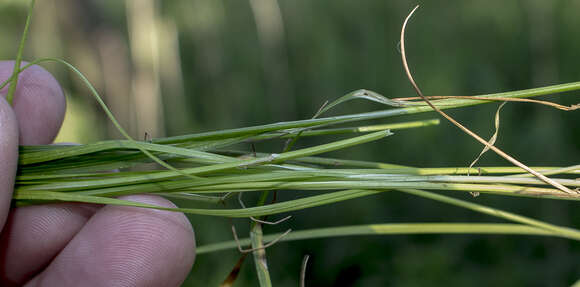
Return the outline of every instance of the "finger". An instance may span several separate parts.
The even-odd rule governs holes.
[[[13,209],[8,218],[0,240],[0,286],[21,286],[46,267],[49,263],[66,245],[83,226],[97,209],[97,205],[65,203],[67,204],[56,204],[21,207]]]
[[[15,112],[19,127],[20,133],[20,144],[25,145],[49,144],[56,136],[62,124],[66,107],[64,95],[58,83],[50,73],[41,67],[35,65],[28,68],[20,73],[18,83],[13,100],[13,108]],[[0,82],[3,82],[11,77],[14,61],[2,61],[0,64]],[[8,89],[7,85],[0,93],[5,95]],[[22,65],[28,64],[23,61]]]
[[[82,206],[67,208],[66,205],[39,206],[20,208],[13,210],[0,237],[0,285],[5,286],[7,278],[14,283],[21,279],[19,285],[26,279],[26,275],[46,265],[66,244],[80,229],[87,219],[82,210]],[[0,123],[0,141],[10,138],[15,139],[14,152],[10,153],[8,148],[0,147],[0,177],[4,176],[7,179],[0,179],[0,223],[4,223],[6,209],[11,198],[11,191],[3,192],[14,184],[13,177],[8,179],[10,174],[7,167],[10,163],[14,163],[13,169],[16,170],[16,160],[17,142],[20,135],[20,144],[43,144],[50,143],[56,135],[64,117],[65,102],[63,93],[55,79],[45,70],[38,66],[33,66],[19,74],[18,84],[14,97],[12,108],[0,97],[4,105],[0,115],[12,114],[14,123],[13,132],[8,132]],[[11,77],[14,61],[0,62],[0,83]],[[0,93],[4,96],[8,89],[8,85]],[[9,153],[13,158],[8,157]]]
[[[178,286],[186,277],[193,263],[195,256],[195,244],[193,231],[187,218],[181,213],[130,207],[106,206],[93,215],[82,229],[44,271],[28,283],[29,286],[77,286],[86,285],[88,281],[97,286]],[[123,199],[170,207],[175,206],[168,201],[157,196],[136,195],[123,197]]]
[[[17,168],[18,138],[18,130],[16,118],[9,104],[2,98],[0,98],[0,231],[3,228],[10,205],[15,176]]]

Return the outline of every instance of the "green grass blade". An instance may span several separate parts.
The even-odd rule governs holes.
[[[219,193],[251,191],[294,190],[327,191],[327,190],[348,189],[383,190],[402,188],[409,188],[467,192],[477,192],[509,196],[558,199],[565,200],[580,200],[580,196],[576,194],[565,194],[553,188],[500,184],[453,183],[448,183],[421,181],[410,182],[400,181],[359,181],[337,180],[315,181],[283,181],[242,182],[207,185],[195,187],[193,183],[188,188],[180,187],[181,190],[185,190],[196,193]],[[84,181],[82,182],[41,185],[27,187],[25,186],[17,188],[16,191],[43,191],[58,190],[60,186],[67,186],[67,189],[80,189],[85,185],[103,185],[99,182],[90,182]],[[93,191],[99,195],[115,196],[120,195],[110,193],[108,189]],[[172,187],[172,182],[154,182],[162,188]],[[93,192],[92,190],[76,192],[89,194]],[[112,180],[102,180],[108,182],[119,181],[123,180],[110,179]],[[179,184],[189,184],[187,182]]]
[[[314,157],[301,157],[288,162],[307,164],[311,164],[329,167],[350,168],[358,168],[381,169],[394,174],[436,175],[453,174],[459,175],[462,174],[515,174],[524,172],[526,171],[518,167],[512,166],[484,167],[473,168],[463,167],[448,167],[424,168],[414,167],[388,163],[365,161],[340,159],[336,158]],[[580,164],[567,167],[533,166],[531,168],[547,175],[564,174],[580,174]],[[248,152],[235,150],[216,150],[211,152],[232,156],[239,156],[248,155]],[[259,156],[265,156],[268,154],[260,153],[255,154]],[[519,176],[523,177],[527,174],[520,174]]]
[[[151,143],[126,140],[113,140],[109,141],[105,141],[84,145],[76,145],[56,148],[52,150],[46,150],[35,152],[26,152],[20,155],[19,165],[27,165],[67,158],[77,156],[85,155],[100,152],[113,150],[117,151],[122,150],[139,150],[144,149],[151,152],[156,152],[185,157],[199,159],[201,163],[220,163],[234,160],[231,158],[206,152],[166,145],[155,144]]]
[[[382,191],[352,190],[345,190],[320,195],[256,207],[240,209],[206,209],[184,208],[169,208],[112,198],[84,195],[72,193],[40,191],[16,191],[13,196],[16,201],[17,206],[27,205],[31,202],[77,202],[139,207],[179,212],[190,214],[239,218],[262,216],[304,209],[308,208],[342,201],[376,194]]]
[[[349,93],[341,97],[329,104],[324,106],[323,108],[318,111],[314,117],[316,118],[336,106],[345,102],[358,99],[363,99],[375,102],[394,107],[415,106],[420,103],[407,102],[405,101],[392,100],[385,97],[384,96],[369,90],[361,89]]]
[[[389,223],[387,224],[375,224],[351,226],[346,226],[293,231],[279,240],[279,242],[313,239],[352,236],[377,235],[394,235],[417,234],[491,234],[514,235],[553,236],[558,237],[560,235],[544,229],[521,224],[503,224],[481,223]],[[198,246],[196,250],[198,255],[236,248],[238,243],[232,240],[224,242],[207,244]],[[268,242],[280,237],[281,233],[274,233],[276,234],[264,235],[263,240]],[[250,244],[250,238],[243,238],[239,240],[239,245],[245,245]]]
[[[478,204],[469,202],[430,192],[414,189],[397,189],[400,191],[410,194],[434,200],[453,205],[489,215],[539,228],[558,234],[559,236],[577,240],[580,240],[580,231],[570,228],[562,227],[512,213]]]
[[[10,79],[5,82],[6,83],[11,82],[8,92],[6,96],[6,99],[9,104],[12,104],[15,91],[17,87],[18,79],[18,75],[20,72],[20,67],[22,59],[22,55],[24,50],[24,45],[26,41],[29,29],[29,27],[32,16],[35,0],[31,0],[29,5],[28,12],[23,33],[18,49],[16,57],[12,75]],[[5,85],[3,83],[2,87]]]

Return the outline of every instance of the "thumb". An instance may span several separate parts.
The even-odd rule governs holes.
[[[11,107],[3,97],[0,97],[0,230],[2,230],[9,210],[17,167],[18,151],[18,140],[19,136],[18,131],[18,126],[15,115]]]

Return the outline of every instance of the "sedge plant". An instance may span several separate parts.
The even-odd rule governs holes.
[[[498,102],[531,102],[566,111],[577,110],[578,105],[569,107],[528,98],[580,90],[580,82],[575,82],[517,91],[464,97],[425,97],[413,79],[405,57],[404,38],[405,26],[411,15],[405,20],[401,34],[401,51],[404,68],[419,98],[391,99],[370,90],[353,91],[322,107],[313,118],[238,128],[138,141],[130,137],[117,121],[88,79],[72,65],[60,59],[39,59],[21,67],[20,63],[34,3],[32,0],[22,39],[18,51],[13,76],[0,86],[11,85],[6,99],[12,100],[19,73],[32,65],[53,62],[60,63],[79,77],[124,138],[81,145],[20,146],[19,168],[13,198],[14,206],[22,206],[66,201],[141,207],[227,218],[248,218],[252,224],[249,238],[238,238],[235,228],[232,238],[219,242],[203,243],[196,251],[201,254],[234,248],[238,248],[242,255],[236,267],[238,271],[247,254],[252,253],[260,286],[272,286],[267,261],[267,249],[285,241],[344,236],[408,234],[511,234],[560,237],[580,241],[580,231],[574,228],[555,225],[547,222],[446,195],[456,193],[485,194],[571,201],[580,200],[579,166],[526,166],[494,145],[497,133],[489,140],[484,140],[446,114],[444,110]],[[323,157],[325,153],[341,150],[375,141],[388,140],[399,129],[426,128],[439,124],[439,119],[399,122],[387,121],[393,116],[417,114],[435,111],[482,143],[485,151],[492,150],[509,161],[515,166],[474,167],[476,162],[465,167],[420,168],[387,163]],[[293,230],[278,234],[264,234],[262,226],[270,223],[266,217],[363,197],[378,196],[386,192],[400,192],[463,208],[502,219],[508,223],[390,223],[328,227],[304,230]],[[325,116],[334,106],[359,99],[374,101],[389,108],[380,111],[334,116]],[[116,197],[138,193],[152,193],[186,203],[178,208],[169,208],[123,200]],[[287,142],[285,149],[268,153],[247,152],[234,149],[237,144],[267,141],[286,138]],[[293,150],[293,144],[303,137],[324,137],[328,143]],[[271,192],[287,192],[300,195],[300,191],[317,191],[293,200],[270,202]],[[240,195],[247,192],[261,193],[258,203],[252,207],[244,205]],[[359,125],[355,123],[370,120],[385,121],[372,125]],[[236,280],[232,272],[223,284],[231,284]],[[496,131],[500,126],[499,108],[495,120]],[[331,137],[339,134],[348,138],[335,140]],[[301,278],[304,285],[304,280],[305,258]],[[156,164],[158,168],[139,168]]]

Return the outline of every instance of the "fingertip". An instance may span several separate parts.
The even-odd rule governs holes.
[[[38,205],[14,208],[9,215],[5,227],[0,235],[0,286],[21,286],[48,265],[51,261],[79,231],[99,207],[94,205],[70,203]]]
[[[18,122],[20,133],[20,143],[24,145],[30,145],[49,144],[56,136],[64,119],[66,107],[66,103],[63,91],[54,77],[45,69],[37,65],[33,65],[20,73],[17,87],[13,101],[13,106]],[[13,61],[0,62],[0,82],[9,78],[14,65]],[[6,86],[1,92],[4,94],[8,91]],[[28,64],[23,61],[22,65]]]
[[[105,285],[114,283],[121,286],[179,286],[188,274],[195,258],[195,241],[192,227],[186,217],[180,213],[122,206],[106,206],[95,214],[65,248],[42,273],[30,283],[41,283],[48,285],[55,283],[74,286],[77,282],[101,282]],[[157,196],[135,195],[123,197],[122,199],[147,203],[170,207],[175,207],[171,202]]]
[[[137,222],[140,224],[132,225],[133,231],[128,233],[136,237],[126,242],[133,242],[142,234],[146,234],[156,239],[147,244],[143,244],[143,253],[150,253],[149,257],[150,259],[148,268],[129,270],[128,273],[134,272],[139,277],[142,282],[158,282],[152,285],[176,286],[180,286],[182,282],[187,276],[192,267],[195,260],[195,252],[196,246],[194,230],[189,220],[183,213],[150,209],[134,208],[128,208],[139,213],[131,212],[125,214],[127,223]],[[177,207],[172,202],[160,196],[148,195],[132,195],[119,198],[121,199],[172,208]],[[123,207],[107,206],[112,209],[123,208]],[[145,273],[147,269],[152,272]],[[137,221],[135,217],[141,217]],[[147,251],[148,248],[152,248],[151,250]]]

